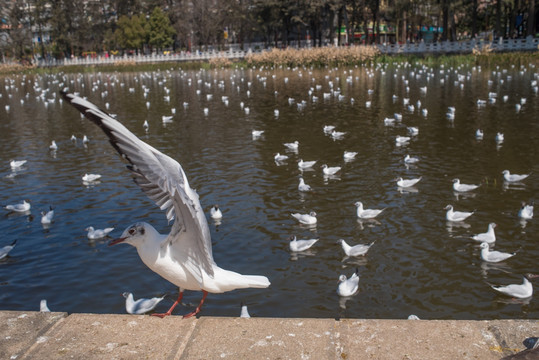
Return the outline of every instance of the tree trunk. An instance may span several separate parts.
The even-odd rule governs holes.
[[[448,39],[448,33],[449,13],[449,0],[442,0],[442,23],[443,29],[441,41],[447,41]]]
[[[495,37],[498,38],[501,36],[504,36],[503,32],[501,30],[501,23],[502,1],[497,1],[496,4],[496,11],[495,30]]]
[[[477,32],[477,0],[473,0],[472,3],[472,22],[471,37],[473,40],[476,36]],[[499,3],[500,3],[500,1],[496,1]]]
[[[535,0],[529,0],[527,24],[527,33],[526,31],[527,36],[531,35],[532,37],[535,36],[535,16],[536,18],[535,11]]]

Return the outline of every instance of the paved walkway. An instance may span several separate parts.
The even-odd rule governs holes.
[[[186,319],[176,316],[161,319],[149,316],[78,314],[0,311],[0,359],[225,359],[457,359],[499,359],[526,349],[521,342],[527,337],[539,335],[539,321],[531,320],[456,321],[450,320],[413,321],[409,320],[313,319],[252,318],[248,319],[206,317]]]

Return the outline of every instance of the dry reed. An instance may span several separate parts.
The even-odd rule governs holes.
[[[333,66],[350,65],[368,62],[374,59],[380,52],[375,46],[351,46],[349,47],[323,47],[294,49],[296,48],[278,49],[274,48],[270,50],[259,53],[251,54],[246,57],[246,60],[249,65],[260,66],[287,66],[291,67],[300,66]]]

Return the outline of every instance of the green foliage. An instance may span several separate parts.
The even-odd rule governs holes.
[[[120,17],[117,24],[117,28],[114,34],[116,42],[122,49],[133,49],[137,50],[142,48],[146,40],[148,32],[147,30],[148,26],[144,17],[135,15],[130,18],[124,15]]]
[[[149,20],[148,27],[149,44],[159,49],[167,48],[172,45],[173,41],[173,37],[176,33],[176,32],[170,23],[170,20],[166,14],[159,7],[155,7],[151,15]]]

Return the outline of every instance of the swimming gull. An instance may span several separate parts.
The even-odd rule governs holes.
[[[489,223],[487,232],[478,234],[473,236],[472,238],[477,241],[484,242],[490,244],[495,243],[496,239],[494,228],[497,226],[496,223]]]
[[[289,238],[290,242],[289,247],[291,251],[295,252],[299,252],[304,251],[312,247],[319,239],[319,238],[303,240],[297,240],[297,237],[294,235]]]
[[[299,221],[300,223],[308,225],[316,224],[317,223],[316,212],[312,211],[308,214],[292,213],[291,215]]]
[[[515,253],[506,253],[498,251],[490,251],[489,248],[489,244],[486,242],[482,242],[480,246],[481,250],[481,259],[487,262],[490,262],[495,263],[503,261],[517,254]]]
[[[344,275],[339,275],[339,283],[337,291],[338,295],[344,297],[352,296],[358,292],[358,287],[359,281],[358,270],[356,267],[356,271],[348,278]]]
[[[355,205],[357,209],[356,214],[357,212],[357,217],[363,219],[372,219],[374,218],[384,211],[386,209],[364,209],[363,206],[362,202],[359,201],[354,204]]]
[[[523,284],[512,284],[505,286],[491,286],[493,289],[506,295],[521,299],[525,299],[531,297],[533,294],[533,287],[530,281],[531,279],[539,277],[539,275],[535,275],[530,273],[524,275]]]

